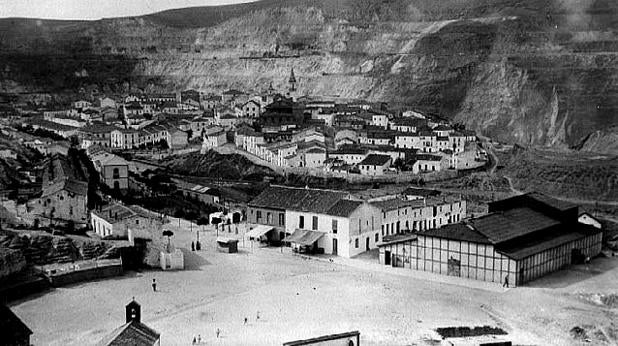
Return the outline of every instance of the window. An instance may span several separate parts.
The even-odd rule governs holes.
[[[119,170],[118,168],[114,168],[113,171],[113,177],[114,179],[118,179],[119,177]]]
[[[338,227],[338,221],[334,219],[332,221],[332,231],[335,235],[337,233]]]
[[[375,242],[378,242],[379,238],[379,234],[377,232],[375,235]]]
[[[304,216],[300,215],[302,216],[299,216],[299,228],[302,229],[304,228]]]
[[[313,216],[312,219],[312,230],[317,230],[318,228],[318,218],[317,216]]]
[[[382,236],[384,236],[384,232],[385,230],[384,225],[381,225],[381,228]]]
[[[359,246],[359,239],[355,239],[355,248],[358,248]]]
[[[260,210],[259,210],[257,211],[256,212],[256,218],[258,222],[261,220],[262,214]]]
[[[270,212],[267,212],[266,217],[266,222],[267,224],[271,224],[272,222],[272,216]]]
[[[281,213],[279,215],[279,226],[284,226],[285,224],[285,214]]]

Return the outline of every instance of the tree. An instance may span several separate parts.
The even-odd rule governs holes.
[[[168,238],[168,242],[167,247],[168,252],[169,252],[170,246],[171,235],[172,236],[175,234],[170,230],[164,230],[162,234]]]

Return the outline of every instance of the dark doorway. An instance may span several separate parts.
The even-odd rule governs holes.
[[[581,264],[585,262],[585,256],[581,251],[580,249],[572,249],[571,258],[571,264]]]
[[[332,248],[332,253],[333,255],[337,255],[338,253],[338,242],[336,238],[334,238],[332,244],[333,250]]]
[[[387,265],[391,265],[391,252],[387,250],[386,249],[384,256],[384,264]]]
[[[366,251],[369,251],[370,249],[369,242],[370,244],[370,239],[368,238],[366,238]]]
[[[520,286],[524,283],[525,269],[522,265],[522,268],[520,268],[518,282],[516,283],[519,287]]]
[[[458,276],[459,278],[461,271],[461,263],[460,261],[453,258],[448,259],[447,275],[452,276]]]

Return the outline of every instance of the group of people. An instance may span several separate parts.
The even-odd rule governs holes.
[[[197,345],[201,344],[202,339],[200,334],[198,334],[196,338],[194,335],[192,342],[192,345]],[[221,332],[220,328],[217,328],[215,332],[216,336],[216,338],[219,338],[221,334]],[[258,310],[256,313],[256,322],[260,320],[260,313]],[[244,319],[244,323],[242,324],[247,325],[248,323],[248,319],[246,316]]]
[[[195,242],[192,241],[191,246],[191,250],[194,251],[200,251],[201,249],[201,243],[199,241]]]

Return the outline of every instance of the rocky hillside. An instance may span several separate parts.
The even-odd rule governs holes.
[[[301,94],[380,100],[449,118],[503,141],[564,147],[576,145],[593,132],[617,124],[618,96],[618,36],[618,3],[612,0],[445,0],[441,1],[419,0],[264,0],[249,4],[169,11],[138,18],[109,19],[92,22],[73,22],[8,19],[0,20],[0,89],[58,89],[64,86],[97,85],[100,89],[114,91],[195,88],[208,92],[231,87],[257,91],[263,90],[272,82],[275,88],[285,90],[290,68],[295,68]]]

